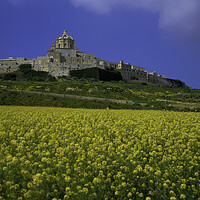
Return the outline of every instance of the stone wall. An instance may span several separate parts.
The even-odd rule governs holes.
[[[63,57],[65,62],[58,62],[62,57],[63,56],[59,56],[62,53],[54,52],[54,58],[51,62],[51,57],[46,56],[42,57],[38,57],[37,59],[28,59],[21,57],[16,59],[10,58],[11,59],[0,60],[0,73],[8,73],[13,72],[17,70],[20,64],[31,64],[34,70],[39,71],[45,71],[56,77],[61,76],[69,76],[70,70],[78,70],[88,68],[97,67],[103,69],[112,68],[120,72],[122,76],[123,80],[127,81],[134,80],[138,80],[146,82],[150,82],[160,87],[179,87],[188,88],[184,82],[177,80],[169,79],[156,73],[150,73],[139,67],[133,66],[128,63],[119,62],[121,64],[113,63],[108,62],[110,61],[105,61],[98,58],[95,58],[93,54],[85,54],[81,57]],[[58,54],[58,58],[55,56]]]
[[[176,87],[185,88],[190,88],[186,85],[185,84],[185,83],[179,80],[169,79],[160,75],[153,73],[149,73],[148,76],[148,82],[154,83],[156,86],[161,87],[171,87],[178,88]]]
[[[130,80],[134,80],[147,81],[147,76],[148,72],[145,71],[144,68],[139,67],[131,65],[130,63],[123,63],[123,61],[120,61],[120,65],[119,63],[116,69],[118,71],[121,73],[123,80],[130,81]]]
[[[9,73],[17,70],[19,65],[18,66],[17,60],[0,60],[0,73]]]

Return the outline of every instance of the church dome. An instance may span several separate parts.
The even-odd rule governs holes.
[[[64,39],[69,39],[74,40],[73,37],[68,35],[66,30],[64,30],[63,35],[58,37],[57,39],[59,40]]]
[[[65,48],[72,49],[76,49],[75,41],[74,41],[73,37],[68,35],[66,30],[64,30],[63,35],[59,36],[56,41],[56,48]]]

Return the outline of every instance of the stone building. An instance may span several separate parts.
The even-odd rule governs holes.
[[[19,65],[24,64],[29,64],[33,65],[35,59],[27,59],[23,57],[19,57],[15,59],[12,57],[7,58],[9,59],[5,59],[1,60],[0,58],[0,73],[8,73],[18,70]]]
[[[144,68],[131,65],[130,63],[123,63],[123,61],[120,61],[120,65],[119,63],[116,69],[116,70],[120,72],[124,80],[128,81],[133,80],[147,81],[148,76],[148,72],[147,71],[146,72]]]
[[[122,76],[123,80],[128,81],[133,80],[137,80],[149,82],[152,82],[159,86],[172,86],[171,82],[168,81],[165,76],[160,75],[156,73],[151,73],[147,72],[144,68],[131,65],[130,63],[124,63],[121,60],[120,63],[115,63],[108,61],[103,60],[94,56],[94,54],[85,54],[77,49],[75,41],[73,37],[69,35],[65,29],[63,34],[57,37],[56,42],[56,46],[53,41],[48,51],[46,56],[42,57],[38,57],[33,59],[27,59],[23,57],[19,57],[15,59],[12,57],[7,58],[9,59],[0,60],[0,73],[7,73],[12,72],[17,70],[19,65],[24,64],[31,64],[33,69],[39,71],[45,71],[56,77],[61,76],[69,76],[70,70],[76,70],[88,68],[97,67],[103,69],[107,69],[111,68],[120,72]]]
[[[94,54],[83,54],[85,53],[79,51],[76,47],[75,41],[74,41],[73,37],[68,35],[66,30],[64,30],[64,33],[56,39],[56,46],[54,42],[53,42],[47,53],[48,54],[44,57],[38,57],[35,61],[32,67],[36,70],[46,71],[50,73],[52,75],[57,77],[58,76],[68,76],[70,70],[75,70],[94,67],[98,67],[104,69],[110,66],[110,62],[106,61],[100,59],[95,57]]]

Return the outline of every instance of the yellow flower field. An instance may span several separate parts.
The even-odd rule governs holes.
[[[43,200],[47,199],[94,200],[112,199],[129,200],[133,199],[156,200],[200,199],[200,113],[173,112],[167,111],[109,110],[97,110],[75,109],[1,106],[0,111],[0,200],[7,199],[12,200]]]

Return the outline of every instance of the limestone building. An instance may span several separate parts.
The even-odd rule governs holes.
[[[66,30],[64,30],[64,33],[56,39],[56,46],[54,42],[53,42],[47,53],[48,54],[44,57],[39,57],[35,60],[33,64],[33,68],[36,70],[46,71],[50,73],[52,75],[57,77],[60,76],[68,76],[70,70],[84,69],[85,68],[98,67],[104,69],[111,66],[109,61],[105,61],[95,57],[94,54],[83,54],[85,53],[79,51],[76,47],[75,41],[72,36],[68,35]]]
[[[75,41],[73,37],[69,35],[65,29],[61,36],[58,36],[55,43],[53,41],[48,51],[46,56],[42,57],[38,57],[33,59],[27,59],[23,57],[19,57],[15,59],[12,57],[7,58],[9,59],[0,60],[0,73],[7,73],[12,72],[17,70],[20,64],[31,64],[33,69],[39,71],[45,71],[56,77],[61,76],[69,76],[70,70],[76,70],[88,68],[97,67],[102,69],[106,69],[111,68],[120,72],[122,76],[123,80],[128,81],[132,80],[136,80],[147,81],[152,82],[160,86],[173,86],[173,84],[167,80],[165,76],[160,75],[156,73],[151,73],[147,72],[144,68],[131,65],[130,63],[124,63],[121,60],[120,63],[115,63],[108,61],[103,60],[94,56],[94,54],[85,54],[77,49]]]

